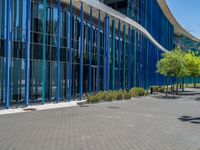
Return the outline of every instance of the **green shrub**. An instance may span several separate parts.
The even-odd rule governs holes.
[[[90,103],[91,103],[92,99],[92,96],[87,96],[87,102]]]
[[[100,101],[106,101],[107,92],[101,92],[99,93],[98,93]]]
[[[144,92],[145,92],[143,88],[138,88],[137,93],[136,91],[136,95],[140,96],[144,96]]]
[[[87,101],[89,103],[98,103],[100,101],[99,96],[100,95],[96,94],[94,95],[88,96]]]
[[[117,92],[119,91],[112,91],[113,100],[116,100],[117,98]]]
[[[145,90],[144,94],[145,96],[149,95],[149,91],[147,90]]]
[[[122,100],[123,98],[123,92],[124,91],[120,90],[116,92],[116,100]]]
[[[123,96],[125,100],[131,99],[131,93],[126,91],[125,91]]]
[[[134,96],[144,96],[144,92],[145,92],[143,88],[133,88],[130,90],[132,94],[131,95],[134,93]]]
[[[135,97],[135,92],[133,88],[129,91],[131,95],[131,97]]]
[[[144,89],[142,88],[133,88],[129,91],[125,91],[121,90],[117,91],[101,92],[100,92],[96,94],[91,95],[87,95],[87,102],[90,103],[97,103],[101,101],[111,101],[116,100],[131,99],[131,97],[138,96],[148,95],[148,91],[144,91]]]
[[[164,88],[163,87],[159,87],[158,90],[158,92],[164,92]]]
[[[110,93],[107,93],[106,97],[106,101],[110,101],[114,100],[114,97],[113,92],[108,92]]]

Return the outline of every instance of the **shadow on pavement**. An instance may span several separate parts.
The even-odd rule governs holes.
[[[170,99],[168,100],[173,99],[179,99],[180,97],[181,96],[168,95],[169,96],[161,95],[156,95],[151,97],[154,97],[152,98],[163,99]]]
[[[195,99],[196,101],[200,101],[200,97],[196,97]]]
[[[179,92],[178,95],[185,96],[189,96],[200,95],[200,92],[193,92],[190,91],[186,92]]]
[[[200,117],[184,116],[180,116],[182,117],[178,118],[180,121],[187,122],[195,124],[200,124]]]

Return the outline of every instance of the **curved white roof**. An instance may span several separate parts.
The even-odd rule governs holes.
[[[200,42],[200,39],[199,39],[195,37],[184,29],[178,22],[172,14],[165,0],[157,0],[158,3],[163,12],[167,18],[171,23],[174,27],[174,31],[176,35],[183,35],[197,42]]]
[[[87,5],[97,9],[98,10],[99,10],[104,13],[119,20],[124,23],[133,27],[137,29],[145,35],[146,35],[147,38],[157,47],[161,50],[165,52],[167,52],[169,51],[165,48],[155,40],[147,30],[141,25],[135,21],[119,12],[98,1],[96,0],[76,0],[74,1],[78,1],[82,2]],[[86,8],[86,12],[88,10],[89,12],[89,9]],[[87,7],[86,5],[85,7]]]

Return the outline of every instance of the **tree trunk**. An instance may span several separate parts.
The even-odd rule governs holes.
[[[195,78],[193,78],[194,88],[196,88],[196,83]]]
[[[195,82],[194,85],[195,89],[197,87]]]
[[[166,92],[166,98],[168,95],[168,85],[167,83]]]
[[[172,88],[172,92],[175,93],[175,89],[174,84],[170,87]]]
[[[165,94],[167,98],[168,86],[168,78],[166,76],[165,81],[166,81],[165,88]],[[167,87],[166,88],[166,86],[167,86]]]
[[[176,96],[178,93],[178,87],[179,89],[178,79],[176,79]]]
[[[179,84],[177,82],[176,87],[176,96],[178,93],[178,88]]]
[[[184,77],[182,80],[182,91],[184,91]]]

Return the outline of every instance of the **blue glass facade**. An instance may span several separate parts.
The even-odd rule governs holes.
[[[159,6],[157,2],[157,0],[118,0],[114,1],[110,0],[104,0],[104,3],[113,8],[117,10],[131,18],[135,21],[137,22],[145,28],[162,46],[169,50],[173,49],[174,44],[173,46],[174,41],[173,36],[174,38],[174,29],[172,24],[168,20]]]
[[[166,79],[162,76],[156,73],[156,63],[161,57],[163,51],[156,46],[143,32],[109,15],[105,16],[102,12],[91,7],[89,13],[85,12],[83,3],[79,3],[78,8],[73,6],[73,1],[71,0],[67,4],[62,1],[48,0],[0,0],[0,105],[5,106],[8,108],[12,105],[19,103],[28,105],[31,103],[44,103],[53,101],[57,102],[62,101],[69,101],[75,98],[82,98],[83,93],[91,93],[105,90],[128,89],[135,87],[142,87],[146,89],[153,85],[161,85],[166,84]],[[141,0],[133,5],[133,1],[128,1],[127,8],[131,13],[127,15],[146,28],[153,37],[164,47],[169,50],[173,49],[173,27],[168,21],[158,6],[155,0]],[[135,7],[137,7],[137,11],[134,11]]]

